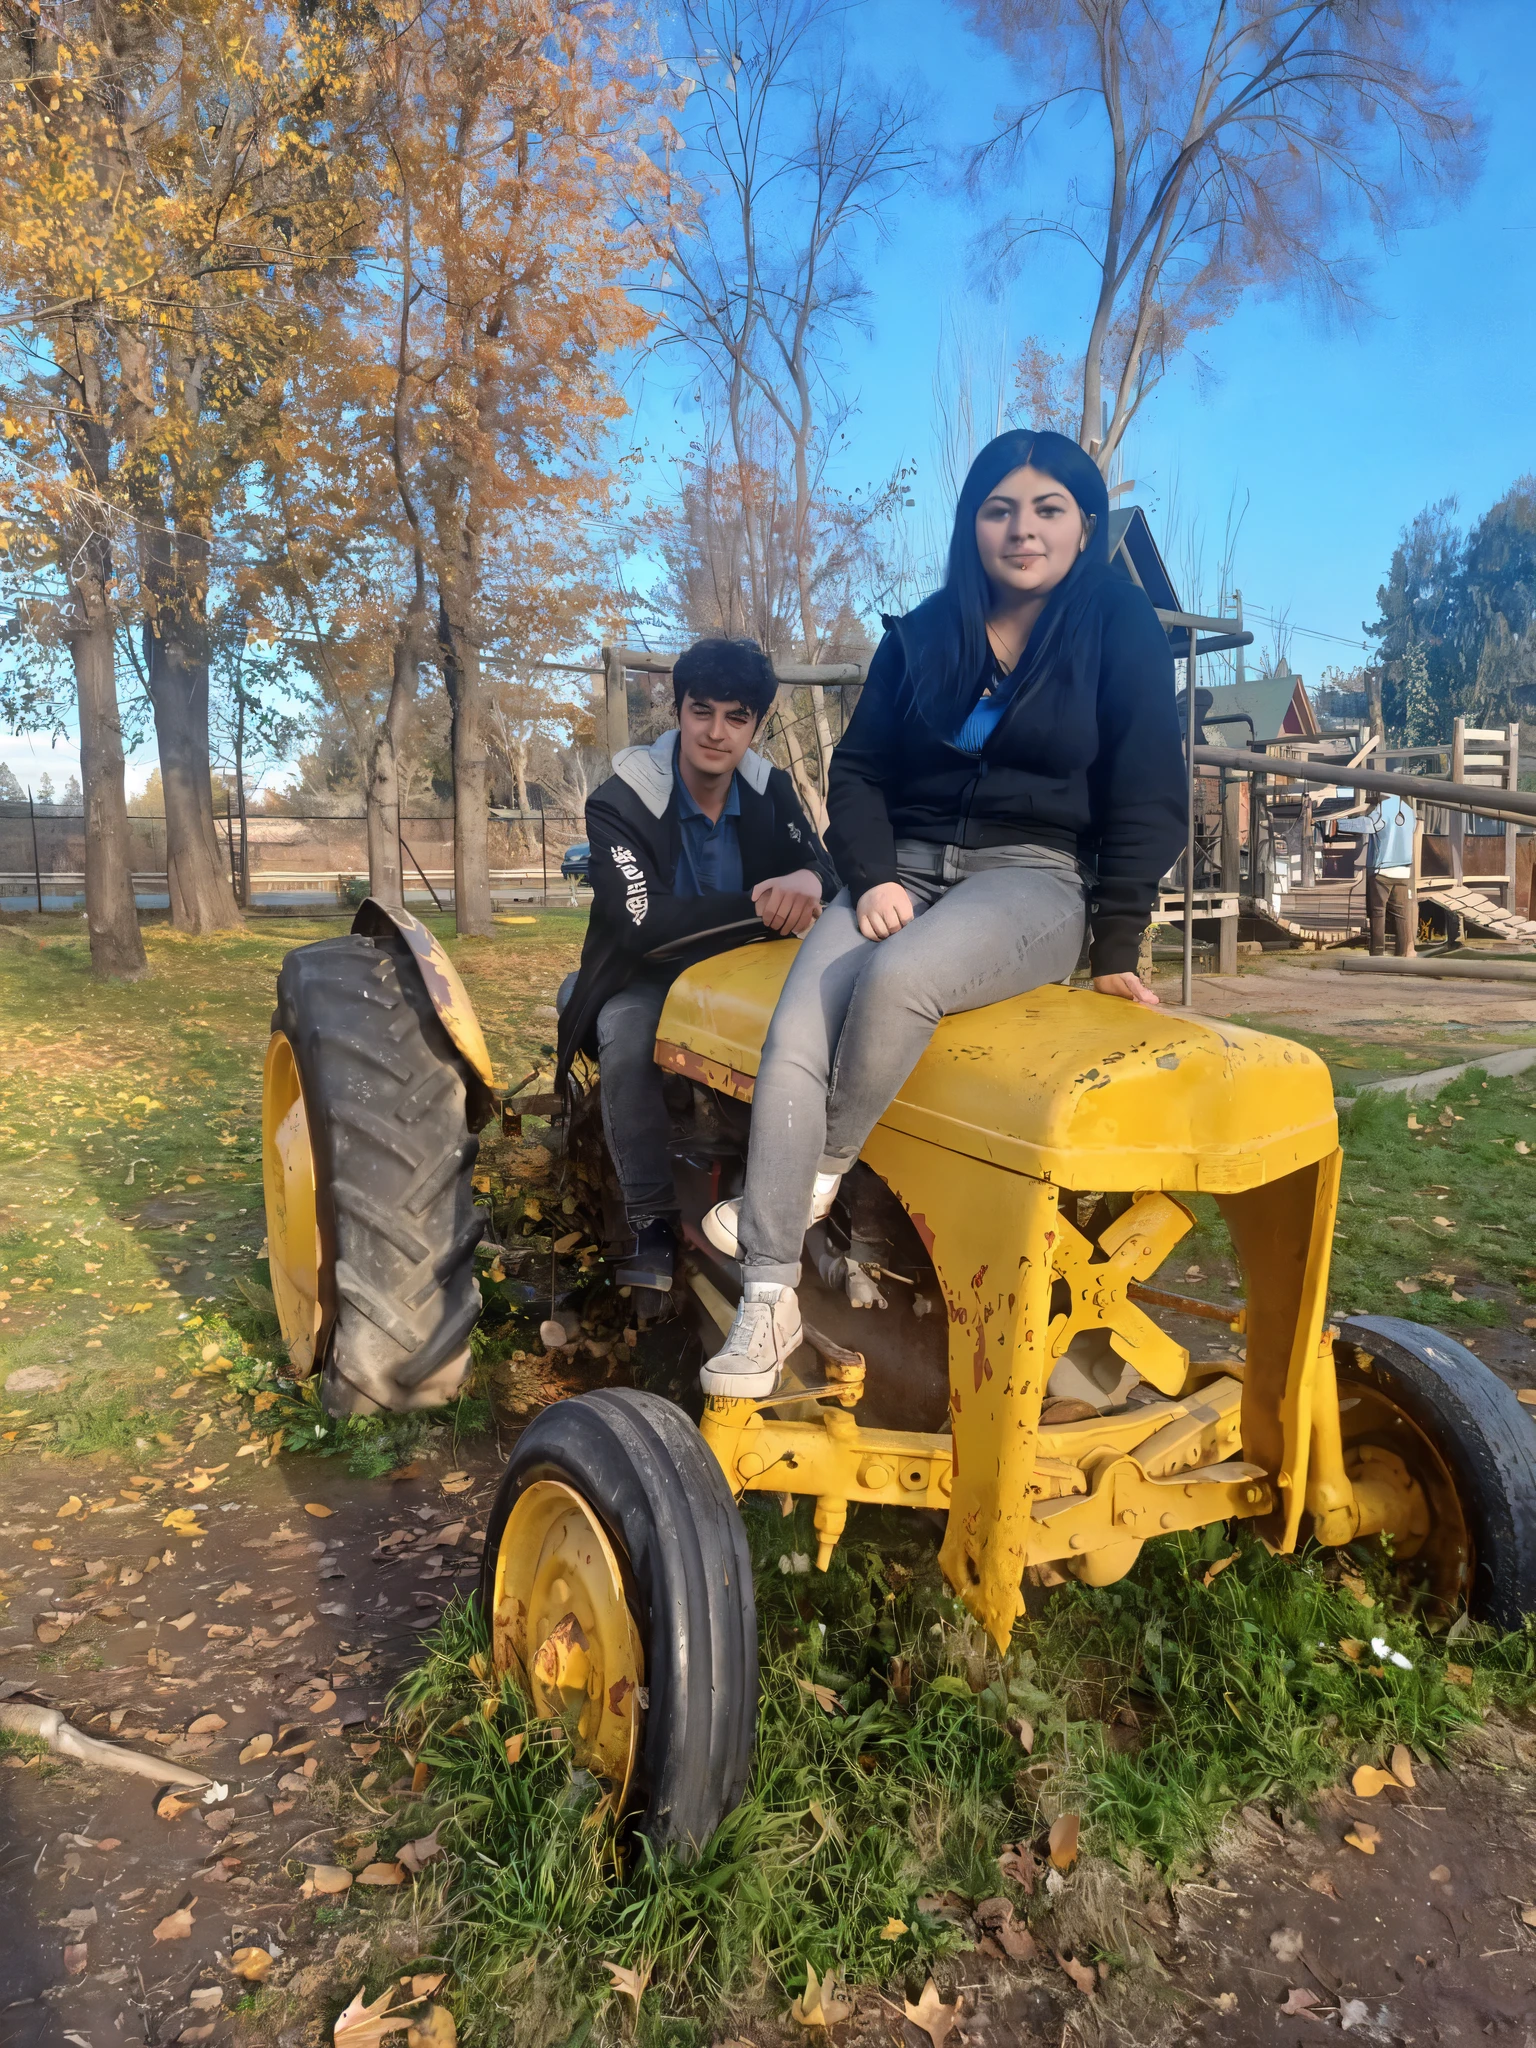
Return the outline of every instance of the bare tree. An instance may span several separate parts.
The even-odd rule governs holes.
[[[861,238],[879,230],[891,201],[922,162],[915,93],[877,88],[853,73],[837,32],[838,0],[682,0],[679,27],[688,52],[676,60],[688,94],[687,142],[704,160],[692,174],[697,208],[670,245],[661,301],[668,330],[705,368],[718,403],[741,515],[734,534],[751,617],[777,629],[792,622],[801,659],[814,663],[822,657],[825,618],[817,602],[817,561],[827,502],[826,464],[851,410],[835,381],[838,340],[859,319],[866,291],[855,260]],[[812,691],[811,725],[820,776],[811,779],[790,724],[791,769],[814,814],[820,815],[832,740],[821,693]],[[778,569],[787,568],[792,606],[786,619]],[[772,652],[790,651],[777,639],[764,639]]]
[[[1077,438],[1106,471],[1131,421],[1191,336],[1224,320],[1251,291],[1299,289],[1321,307],[1345,311],[1361,306],[1361,264],[1348,253],[1350,235],[1363,221],[1383,241],[1425,196],[1461,187],[1476,165],[1478,132],[1452,75],[1433,56],[1437,20],[1448,13],[1429,0],[1079,0],[965,0],[972,26],[1042,88],[998,116],[993,134],[970,154],[973,187],[1017,174],[1051,119],[1091,114],[1076,130],[1076,158],[1090,161],[1087,136],[1096,131],[1099,175],[1074,177],[1062,208],[1006,213],[984,239],[990,260],[1004,270],[1044,237],[1063,237],[1085,255],[1091,272],[1088,338],[1076,384]]]

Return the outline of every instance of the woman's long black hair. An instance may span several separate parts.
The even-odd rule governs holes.
[[[976,544],[975,527],[980,507],[1007,475],[1027,464],[1052,477],[1072,495],[1090,528],[1087,544],[1060,585],[1053,590],[1034,628],[1012,683],[1012,695],[1032,685],[1045,667],[1072,656],[1096,607],[1095,598],[1108,569],[1108,493],[1096,464],[1075,442],[1055,432],[1016,429],[997,436],[978,453],[966,476],[956,507],[945,584],[903,621],[910,681],[926,721],[945,736],[957,730],[980,696],[990,657],[985,624],[994,599]]]

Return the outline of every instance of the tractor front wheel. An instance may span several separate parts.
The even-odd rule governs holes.
[[[534,1418],[512,1451],[488,1524],[479,1598],[491,1630],[494,1669],[515,1676],[538,1716],[565,1723],[577,1761],[603,1782],[616,1812],[632,1814],[655,1844],[694,1854],[739,1801],[747,1785],[756,1717],[757,1633],[750,1560],[743,1523],[720,1466],[683,1412],[657,1396],[629,1389],[606,1389],[556,1403]]]
[[[1345,1470],[1357,1486],[1379,1483],[1409,1492],[1415,1504],[1409,1531],[1394,1545],[1394,1554],[1435,1599],[1448,1606],[1464,1601],[1474,1618],[1514,1629],[1536,1608],[1536,1418],[1474,1353],[1430,1327],[1395,1317],[1359,1316],[1342,1321],[1335,1356]]]

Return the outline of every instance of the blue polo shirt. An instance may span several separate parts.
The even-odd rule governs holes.
[[[734,773],[720,818],[712,821],[693,799],[682,779],[674,752],[674,786],[680,829],[680,851],[672,888],[676,897],[691,899],[711,893],[739,893],[743,888],[743,869],[739,838],[740,800],[738,780]]]

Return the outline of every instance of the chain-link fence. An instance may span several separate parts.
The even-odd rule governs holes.
[[[253,912],[346,914],[368,894],[367,824],[361,815],[249,815],[243,835],[238,815],[216,818],[217,835],[237,897]],[[67,912],[84,908],[85,824],[83,813],[0,803],[0,912]],[[580,817],[535,810],[519,818],[495,817],[487,826],[492,903],[581,901],[585,882],[585,825]],[[453,907],[453,825],[451,815],[402,816],[399,827],[406,902],[417,911]],[[162,816],[129,817],[129,861],[138,907],[145,911],[168,909],[165,822]]]

